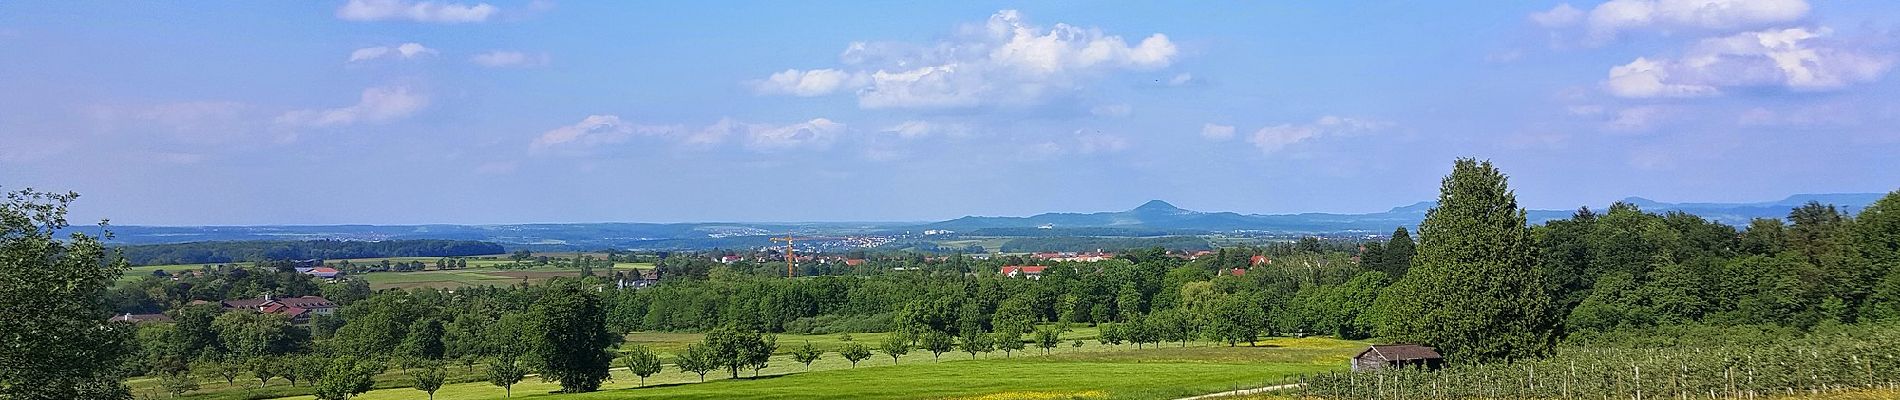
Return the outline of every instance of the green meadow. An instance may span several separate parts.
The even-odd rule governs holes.
[[[846,342],[838,335],[779,335],[779,354],[755,378],[749,370],[732,380],[723,370],[708,374],[703,384],[695,374],[678,371],[670,364],[671,352],[700,339],[701,335],[677,333],[637,333],[628,336],[628,342],[646,345],[660,351],[668,362],[666,369],[640,386],[639,379],[618,368],[600,392],[557,395],[558,384],[531,378],[514,387],[515,398],[583,399],[1169,399],[1280,383],[1292,375],[1344,369],[1347,359],[1365,343],[1324,338],[1275,338],[1233,347],[1205,342],[1175,343],[1138,349],[1131,345],[1108,346],[1089,340],[1095,331],[1079,329],[1064,336],[1062,345],[1046,356],[1033,347],[1006,357],[1003,352],[981,353],[973,359],[969,353],[946,353],[939,359],[922,350],[913,350],[895,362],[882,352],[854,367],[834,351]],[[437,400],[502,399],[505,390],[480,380],[479,366],[471,373],[455,365],[450,372],[462,375],[461,383],[449,384],[436,393]],[[402,385],[406,379],[395,369],[379,379],[378,389],[355,397],[362,400],[424,399],[424,393]],[[787,353],[808,341],[828,352],[809,368],[793,361]],[[851,339],[874,347],[886,334],[857,334]],[[1072,347],[1076,339],[1085,339],[1083,347]]]

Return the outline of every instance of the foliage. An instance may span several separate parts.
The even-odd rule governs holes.
[[[934,359],[940,358],[941,354],[956,349],[956,343],[955,337],[941,331],[932,330],[924,334],[920,340],[922,348],[932,353]]]
[[[75,232],[60,240],[55,233],[67,228],[66,213],[68,205],[79,195],[73,193],[59,194],[38,192],[28,189],[6,194],[6,201],[0,204],[0,327],[0,398],[25,400],[82,398],[99,399],[130,399],[131,393],[119,380],[119,368],[132,352],[135,334],[129,325],[105,322],[111,311],[105,300],[106,292],[129,265],[102,246],[101,237],[110,238],[102,221],[99,236]]]
[[[688,346],[686,350],[676,355],[675,365],[683,371],[697,374],[702,383],[707,373],[720,367],[713,350],[708,349],[707,345],[701,344],[693,344]]]
[[[413,376],[414,388],[428,394],[430,399],[434,399],[435,392],[439,390],[443,385],[446,379],[446,372],[439,363],[432,363],[432,364],[415,372]]]
[[[805,365],[806,369],[809,370],[812,363],[820,359],[823,355],[823,351],[814,346],[807,340],[802,347],[794,350],[792,354],[795,361]]]
[[[639,377],[643,387],[646,378],[662,371],[662,364],[658,356],[647,347],[637,345],[629,349],[621,359],[630,373]]]
[[[535,350],[530,353],[538,357],[536,365],[544,378],[560,381],[564,393],[596,391],[608,376],[608,370],[614,358],[606,349],[617,343],[620,337],[608,331],[605,322],[605,313],[598,297],[575,282],[567,281],[553,281],[532,308]]]
[[[505,397],[512,397],[512,387],[523,380],[528,372],[513,356],[502,356],[491,361],[488,365],[487,379],[490,384],[504,388]]]
[[[881,343],[879,347],[880,351],[891,357],[894,365],[898,363],[898,358],[908,353],[912,348],[911,342],[910,338],[894,334]]]
[[[839,351],[840,355],[850,362],[853,368],[860,362],[871,357],[872,353],[868,347],[860,343],[852,342],[845,345],[843,349]]]
[[[1805,334],[1781,333],[1762,336],[1740,329],[1697,330],[1698,335],[1681,337],[1663,336],[1669,332],[1641,332],[1639,343],[1596,342],[1589,346],[1564,346],[1551,358],[1509,362],[1463,363],[1438,372],[1409,368],[1366,373],[1330,373],[1302,378],[1308,394],[1323,398],[1426,398],[1443,399],[1488,398],[1760,398],[1785,394],[1848,391],[1900,384],[1900,359],[1892,355],[1900,339],[1900,326],[1887,325],[1852,327]],[[1663,343],[1641,343],[1661,338]],[[1667,342],[1672,339],[1691,343]]]
[[[366,360],[351,356],[343,356],[330,361],[322,374],[314,383],[314,393],[319,400],[344,400],[371,389],[374,383],[373,378],[380,368],[374,360]]]
[[[1399,341],[1433,345],[1453,361],[1484,361],[1509,358],[1528,358],[1547,354],[1558,336],[1552,300],[1535,268],[1535,249],[1526,225],[1524,211],[1519,208],[1505,176],[1488,162],[1460,158],[1442,184],[1438,205],[1431,209],[1420,226],[1421,238],[1409,272],[1379,297],[1383,336]]]

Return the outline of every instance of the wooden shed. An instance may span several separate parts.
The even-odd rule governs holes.
[[[1389,345],[1373,345],[1356,355],[1351,362],[1351,369],[1356,372],[1369,371],[1376,371],[1387,368],[1410,367],[1419,367],[1429,369],[1436,369],[1443,366],[1443,357],[1434,348],[1425,346],[1404,344],[1393,344]]]

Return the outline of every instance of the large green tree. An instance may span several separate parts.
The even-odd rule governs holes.
[[[551,380],[559,381],[565,393],[596,391],[607,377],[613,358],[608,349],[620,339],[607,330],[604,309],[599,298],[590,290],[586,290],[577,282],[563,280],[551,283],[531,310],[536,338],[534,355],[538,357],[538,370]]]
[[[120,382],[119,367],[132,352],[134,332],[130,325],[106,322],[111,313],[105,297],[112,284],[129,266],[105,248],[98,237],[76,232],[60,237],[60,232],[68,227],[65,211],[78,194],[41,193],[29,189],[6,194],[6,201],[0,204],[0,398],[22,400],[55,399],[130,399],[129,389]]]
[[[1873,204],[1862,210],[1856,219],[1854,235],[1855,260],[1869,269],[1869,274],[1880,278],[1876,285],[1870,289],[1870,297],[1863,307],[1863,320],[1887,319],[1900,319],[1900,190],[1888,194]]]
[[[1435,346],[1453,361],[1482,361],[1548,355],[1557,337],[1551,298],[1535,266],[1537,254],[1527,228],[1525,211],[1518,206],[1506,176],[1489,162],[1460,158],[1442,184],[1439,200],[1420,225],[1420,241],[1410,271],[1378,298],[1382,335],[1395,340]]]
[[[1401,277],[1406,274],[1410,267],[1411,262],[1416,252],[1416,245],[1407,229],[1402,226],[1397,228],[1383,246],[1379,263],[1376,267],[1379,271],[1383,272],[1392,277]]]

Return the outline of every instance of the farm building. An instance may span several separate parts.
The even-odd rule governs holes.
[[[1022,277],[1034,280],[1039,279],[1047,267],[1045,266],[1018,266],[1012,265],[1003,267],[998,271],[1002,276],[1013,278]]]
[[[1376,371],[1387,368],[1412,367],[1421,367],[1429,369],[1436,369],[1443,366],[1443,358],[1434,348],[1420,345],[1392,344],[1394,345],[1373,345],[1356,355],[1351,362],[1351,370],[1357,372]]]

